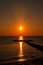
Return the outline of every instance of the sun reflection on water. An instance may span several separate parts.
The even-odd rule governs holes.
[[[20,42],[20,49],[22,53],[22,42]]]
[[[19,55],[18,53],[19,58],[18,61],[20,62],[21,61],[25,61],[27,59],[24,59],[23,47],[23,43],[25,43],[21,41],[20,43],[19,41]],[[19,36],[19,40],[24,40],[23,37],[24,36]]]
[[[23,40],[23,36],[19,36],[19,40]]]
[[[20,57],[24,56],[23,55],[23,53],[22,42],[19,42],[20,47],[19,56]]]
[[[19,53],[19,57],[22,57],[23,55],[23,46],[22,48],[23,42],[21,42],[23,41],[19,42],[19,48],[20,46],[19,50],[20,49]],[[23,40],[23,36],[21,36],[20,35],[19,40]]]
[[[23,56],[23,42],[21,42],[23,41],[19,42],[19,55],[20,59],[17,61],[24,61],[23,58],[24,54]],[[19,36],[19,40],[23,40],[23,36]]]

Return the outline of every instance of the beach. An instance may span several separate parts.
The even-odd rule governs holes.
[[[21,62],[18,62],[6,63],[0,65],[43,65],[43,58],[37,58],[39,59],[35,59],[30,61],[27,61],[29,60]]]
[[[40,46],[43,46],[43,37],[22,37],[24,38],[20,37],[20,42],[19,39],[18,41],[19,37],[16,37],[12,36],[14,37],[10,36],[4,36],[0,37],[0,65],[43,65],[43,50]],[[24,42],[24,40],[26,40],[30,41],[27,43],[27,41]],[[24,39],[22,42],[21,39]],[[41,48],[42,50],[40,50]],[[2,42],[2,40],[3,40],[3,41]],[[33,41],[32,42],[32,40],[33,40]],[[34,43],[34,44],[33,45],[33,43]]]

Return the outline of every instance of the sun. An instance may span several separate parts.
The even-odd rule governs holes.
[[[21,27],[20,25],[19,30],[22,31],[23,29],[22,25]]]

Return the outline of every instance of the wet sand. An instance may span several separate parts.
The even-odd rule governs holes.
[[[30,60],[19,62],[14,62],[10,63],[0,64],[1,65],[43,65],[43,57],[36,59],[29,61]]]

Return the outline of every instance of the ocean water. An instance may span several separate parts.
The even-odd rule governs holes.
[[[19,62],[29,60],[29,61],[37,58],[43,57],[43,52],[39,50],[38,50],[35,48],[34,48],[28,44],[24,42],[15,42],[12,40],[22,40],[20,39],[27,40],[34,40],[35,45],[36,44],[43,45],[43,36],[23,36],[25,37],[21,36],[17,37],[19,36],[0,36],[0,63],[6,63],[15,62]]]

